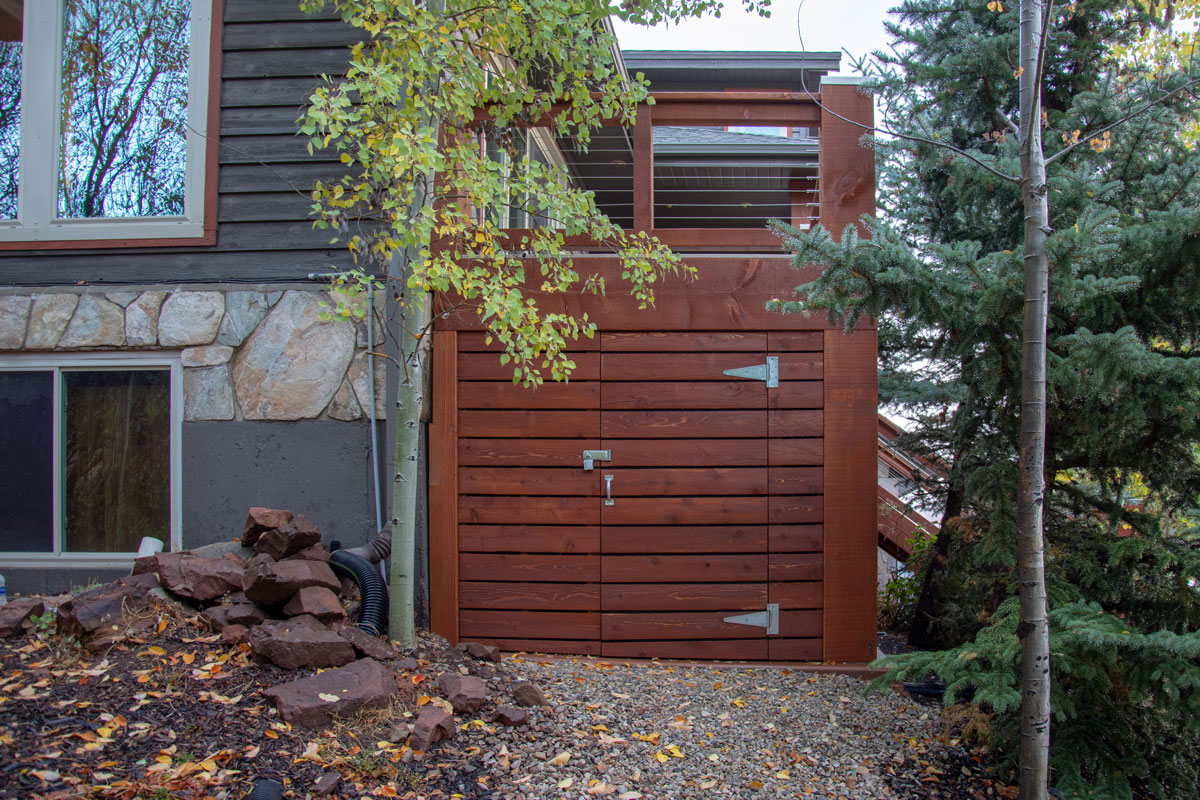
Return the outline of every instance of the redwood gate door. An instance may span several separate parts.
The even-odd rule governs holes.
[[[820,659],[822,655],[822,332],[609,332],[581,345],[571,383],[529,390],[511,385],[511,374],[475,333],[458,334],[458,415],[459,630],[462,638],[492,641],[506,648],[637,657],[729,659]]]

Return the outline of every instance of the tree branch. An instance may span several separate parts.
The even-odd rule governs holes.
[[[1085,141],[1089,141],[1115,128],[1176,96],[1189,90],[1200,83],[1199,77],[1170,92],[1145,104],[1140,108],[1130,112],[1112,123],[1086,135],[1077,142],[1070,144],[1045,160],[1048,166],[1069,153]]]

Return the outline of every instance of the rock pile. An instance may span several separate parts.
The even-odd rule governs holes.
[[[320,671],[264,689],[283,720],[298,726],[321,727],[365,709],[398,707],[403,721],[393,726],[390,738],[420,753],[458,733],[458,715],[487,719],[510,727],[530,724],[526,707],[548,704],[538,687],[514,679],[503,669],[498,648],[468,641],[453,648],[437,635],[419,632],[417,649],[402,654],[393,645],[358,628],[354,622],[360,602],[355,581],[336,577],[318,527],[304,516],[280,509],[251,508],[240,539],[177,553],[160,553],[137,559],[132,575],[61,600],[57,605],[58,633],[75,637],[88,649],[106,648],[128,636],[152,634],[166,603],[195,615],[229,646],[247,646],[255,659],[289,670]],[[18,597],[0,609],[0,638],[29,632],[53,601]]]

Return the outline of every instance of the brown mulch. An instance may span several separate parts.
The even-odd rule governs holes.
[[[186,620],[142,639],[130,639],[103,652],[88,653],[56,636],[28,637],[0,642],[0,798],[82,798],[161,799],[242,798],[258,778],[274,779],[284,785],[287,797],[307,797],[323,776],[336,775],[336,784],[323,798],[490,796],[473,780],[458,780],[471,756],[452,744],[415,761],[409,748],[385,741],[389,731],[405,711],[363,713],[354,726],[318,731],[295,729],[281,721],[261,689],[298,678],[300,674],[250,660],[247,645],[226,648],[204,630]],[[422,658],[412,676],[430,680],[447,667]]]

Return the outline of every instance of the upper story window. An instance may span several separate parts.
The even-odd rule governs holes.
[[[0,3],[0,242],[23,242],[190,238],[204,235],[204,176],[212,0],[5,0]]]

